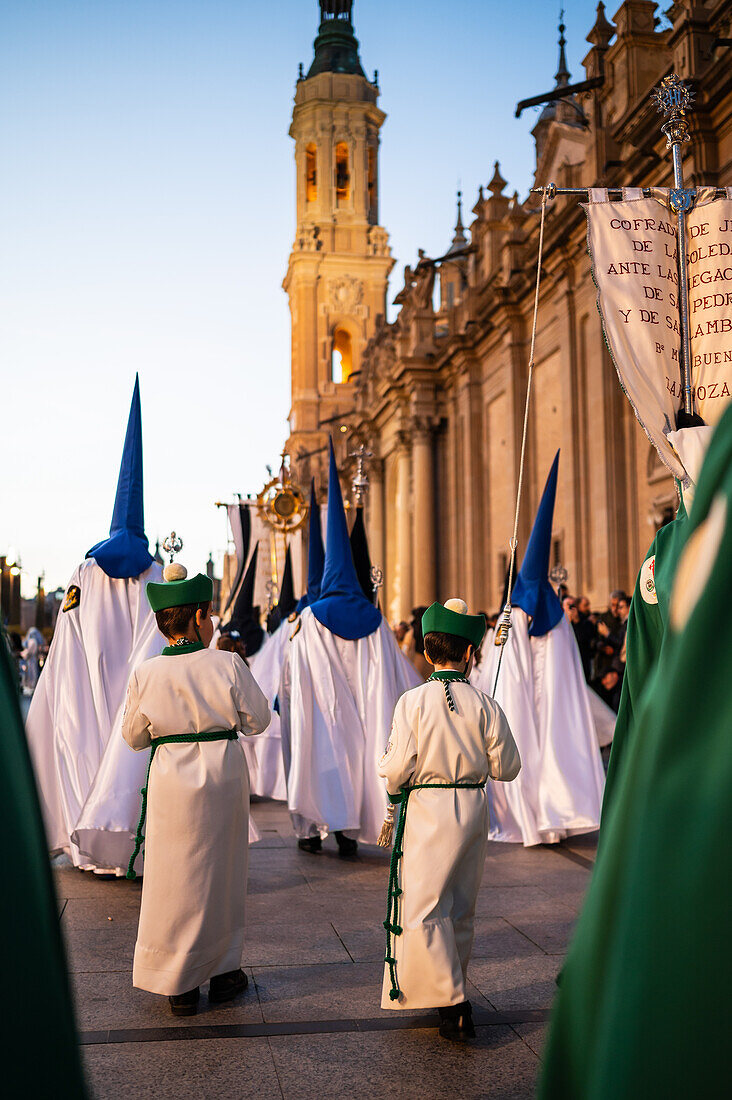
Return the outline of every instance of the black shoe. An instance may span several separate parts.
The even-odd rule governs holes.
[[[248,982],[247,975],[239,969],[234,971],[211,977],[208,998],[210,1003],[222,1003],[231,1000],[247,988]]]
[[[322,841],[320,835],[317,836],[298,839],[298,847],[299,849],[313,854],[321,851],[322,847]]]
[[[199,987],[179,995],[171,996],[168,998],[172,1014],[176,1016],[191,1016],[196,1014],[199,997]]]
[[[460,1004],[438,1009],[441,1022],[440,1023],[439,1032],[440,1036],[454,1042],[462,1042],[476,1037],[472,1016],[472,1006],[468,1000]]]
[[[338,845],[339,852],[339,856],[344,859],[353,859],[357,858],[358,846],[357,841],[351,838],[345,836],[343,832],[339,831],[335,831],[334,835]]]

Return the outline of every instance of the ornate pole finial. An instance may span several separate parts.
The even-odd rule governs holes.
[[[175,531],[172,531],[170,535],[166,537],[162,544],[163,550],[170,555],[170,563],[172,564],[176,554],[180,553],[183,547],[183,540],[177,535]]]
[[[349,454],[349,457],[356,459],[356,470],[351,484],[354,494],[356,507],[362,507],[365,496],[368,491],[370,485],[366,465],[367,460],[373,457],[373,454],[367,450],[364,444],[361,444],[357,450]]]
[[[675,145],[690,142],[690,134],[686,114],[691,108],[694,95],[690,85],[680,79],[674,72],[661,81],[660,85],[653,91],[651,97],[660,113],[669,117],[661,128],[667,140],[667,148],[672,149]]]
[[[372,586],[373,596],[373,604],[377,603],[378,590],[383,584],[383,570],[379,567],[375,565],[371,567],[370,574],[370,578]]]
[[[674,179],[674,187],[669,194],[669,205],[677,216],[677,244],[679,275],[679,297],[681,328],[681,374],[683,398],[683,411],[686,416],[694,416],[694,400],[692,390],[689,317],[688,268],[685,214],[693,208],[695,192],[684,188],[681,146],[691,140],[686,113],[692,108],[693,90],[673,72],[661,81],[660,85],[652,92],[652,98],[659,112],[667,116],[667,120],[660,129],[666,137],[667,147],[672,152]]]

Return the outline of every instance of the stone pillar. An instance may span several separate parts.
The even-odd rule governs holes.
[[[397,544],[395,590],[399,615],[405,619],[409,618],[412,606],[412,530],[411,515],[412,511],[411,490],[411,457],[410,438],[408,433],[400,431],[398,435],[397,458],[396,526]]]
[[[369,490],[367,502],[368,535],[370,555],[372,564],[384,571],[386,567],[384,532],[384,480],[382,460],[374,458],[369,471]],[[383,593],[378,593],[380,598],[384,607],[384,598]]]
[[[429,605],[436,600],[436,567],[433,444],[432,432],[427,424],[418,421],[413,432],[413,470],[414,484],[413,507],[414,522],[413,529],[414,536],[413,553],[413,593],[416,604]]]

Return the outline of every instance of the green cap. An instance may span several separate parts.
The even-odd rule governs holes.
[[[199,605],[212,601],[213,595],[213,580],[204,574],[199,573],[193,577],[161,583],[149,582],[146,587],[147,597],[153,612],[185,605]]]
[[[471,643],[476,649],[480,644],[486,631],[486,623],[483,615],[468,615],[465,611],[455,610],[448,606],[435,602],[425,612],[422,618],[422,630],[424,635],[433,632],[437,632],[459,637]],[[467,607],[462,601],[451,600],[447,603]]]

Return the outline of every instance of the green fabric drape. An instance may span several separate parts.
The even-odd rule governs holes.
[[[679,633],[669,626],[661,655],[640,706],[607,816],[592,882],[567,959],[552,1016],[539,1094],[541,1100],[639,1100],[719,1096],[729,1091],[728,1018],[732,965],[728,931],[732,901],[730,841],[732,834],[732,706],[729,613],[732,606],[732,407],[719,423],[702,470],[676,578],[685,577],[671,604],[700,586],[701,593]],[[708,517],[714,500],[717,517],[726,505],[725,526],[718,546]]]
[[[4,631],[0,627],[0,817],[6,858],[3,871],[4,902],[1,912],[5,1008],[2,1026],[2,1044],[10,1056],[6,1061],[6,1078],[14,1064],[23,1081],[23,1091],[33,1096],[77,1100],[86,1096],[81,1064],[54,887],[42,817],[19,705],[17,681],[10,657]]]
[[[626,666],[608,768],[602,810],[601,829],[605,824],[631,744],[640,699],[660,655],[668,621],[668,608],[673,578],[688,529],[688,518],[682,501],[675,519],[660,529],[645,556],[644,561],[655,555],[655,586],[659,603],[653,605],[645,601],[642,594],[640,572],[635,585],[627,627],[626,644]]]

